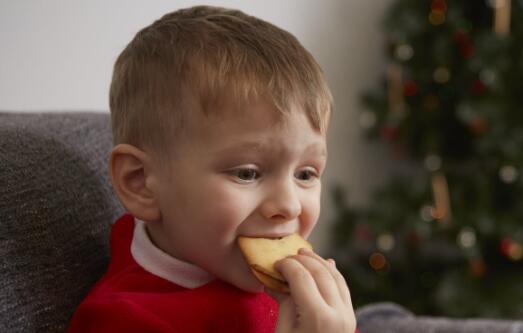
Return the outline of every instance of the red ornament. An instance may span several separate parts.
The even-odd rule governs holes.
[[[400,160],[404,160],[406,158],[407,154],[405,146],[399,143],[395,143],[392,147],[392,150],[394,158],[396,158]]]
[[[418,86],[416,82],[412,80],[409,80],[404,83],[404,94],[407,96],[413,96],[417,94],[418,90]]]
[[[454,32],[453,36],[453,40],[458,44],[459,48],[459,52],[461,56],[467,59],[471,58],[475,53],[475,48],[472,43],[469,36],[466,32],[461,30],[458,30]]]
[[[461,30],[458,30],[453,33],[453,40],[459,44],[471,43],[469,37],[467,33]]]
[[[446,12],[448,8],[447,4],[445,0],[433,0],[431,4],[431,10],[434,11]]]
[[[523,247],[520,243],[509,238],[505,238],[500,241],[499,248],[500,252],[512,261],[518,261],[523,260]]]
[[[397,127],[390,125],[383,125],[385,126],[381,127],[380,132],[381,137],[389,141],[393,141],[397,139],[398,137],[398,131]]]
[[[366,225],[359,225],[356,227],[355,234],[355,238],[362,241],[370,241],[371,239],[371,232],[368,226]]]
[[[486,85],[480,80],[478,78],[471,83],[471,90],[475,93],[479,94],[484,93],[487,89]]]
[[[508,238],[505,238],[500,241],[499,248],[500,252],[506,256],[507,256],[510,254],[510,250],[512,246],[512,240]]]
[[[467,59],[471,58],[474,54],[475,53],[475,49],[473,45],[470,43],[469,43],[461,46],[460,45],[459,51],[462,56]]]
[[[407,238],[411,246],[415,247],[419,247],[420,243],[421,243],[421,239],[420,235],[416,232],[414,231],[409,232]]]
[[[481,277],[485,274],[487,270],[487,266],[483,260],[479,258],[474,258],[476,259],[471,259],[469,262],[469,270],[472,275],[477,277]]]
[[[481,135],[485,134],[488,130],[488,124],[485,120],[481,118],[476,118],[478,119],[475,119],[469,123],[469,127],[472,132],[477,135]]]

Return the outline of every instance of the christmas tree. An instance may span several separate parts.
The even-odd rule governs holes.
[[[412,167],[402,169],[392,176],[389,183],[376,190],[367,206],[352,206],[349,190],[339,188],[334,191],[337,213],[333,233],[333,257],[349,283],[355,307],[378,301],[392,301],[403,305],[418,314],[458,317],[488,317],[521,318],[523,314],[523,1],[497,0],[485,1],[395,0],[383,20],[387,43],[385,50],[388,62],[381,84],[362,95],[363,109],[359,119],[363,131],[372,140],[384,140],[398,159],[409,162]]]

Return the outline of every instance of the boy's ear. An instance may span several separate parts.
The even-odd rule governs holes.
[[[109,164],[109,172],[113,188],[125,208],[135,217],[144,221],[152,222],[160,220],[161,214],[160,208],[155,194],[154,189],[150,188],[150,179],[155,176],[153,173],[151,157],[145,152],[134,146],[127,144],[119,144],[112,149]]]

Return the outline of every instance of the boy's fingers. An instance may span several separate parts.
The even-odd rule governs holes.
[[[330,259],[326,260],[321,257],[317,254],[308,250],[304,249],[299,252],[305,255],[313,257],[324,264],[332,276],[336,283],[338,290],[339,294],[342,299],[344,304],[352,307],[352,302],[350,292],[344,277],[336,268],[334,260]]]
[[[341,295],[342,295],[344,303],[352,308],[352,299],[349,288],[343,275],[336,269],[335,264],[333,264],[331,269],[335,279]]]
[[[280,306],[280,316],[277,325],[276,333],[293,331],[298,327],[307,327],[311,325],[323,327],[328,323],[333,327],[344,327],[344,331],[354,331],[355,318],[351,303],[350,293],[343,277],[332,262],[327,261],[311,251],[300,250],[299,254],[282,260],[276,263],[276,269],[282,274],[289,284],[291,295],[287,295],[287,300],[293,303],[285,302],[285,298],[276,295]],[[289,326],[290,321],[294,324]]]
[[[330,265],[322,259],[318,261],[318,258],[308,255],[303,254],[295,257],[295,259],[299,261],[311,275],[314,281],[316,286],[326,303],[331,306],[334,307],[344,304],[334,277],[327,266]]]
[[[321,306],[326,304],[321,295],[311,274],[307,270],[302,263],[301,263],[293,257],[288,257],[290,258],[283,259],[276,263],[276,268],[284,277],[289,284],[290,292],[296,306],[305,311],[310,310],[310,306]]]

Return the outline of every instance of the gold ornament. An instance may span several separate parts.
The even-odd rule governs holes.
[[[432,177],[432,186],[434,201],[434,209],[432,213],[433,217],[438,220],[444,225],[450,224],[452,213],[451,215],[451,210],[449,193],[448,184],[446,178],[442,172],[435,172]]]
[[[511,9],[511,0],[493,0],[492,4],[494,8],[494,24],[493,28],[494,32],[500,36],[507,36],[510,31]]]
[[[402,78],[402,68],[399,64],[395,63],[391,63],[388,65],[387,72],[388,98],[389,106],[391,113],[401,113],[404,109],[403,89]]]

